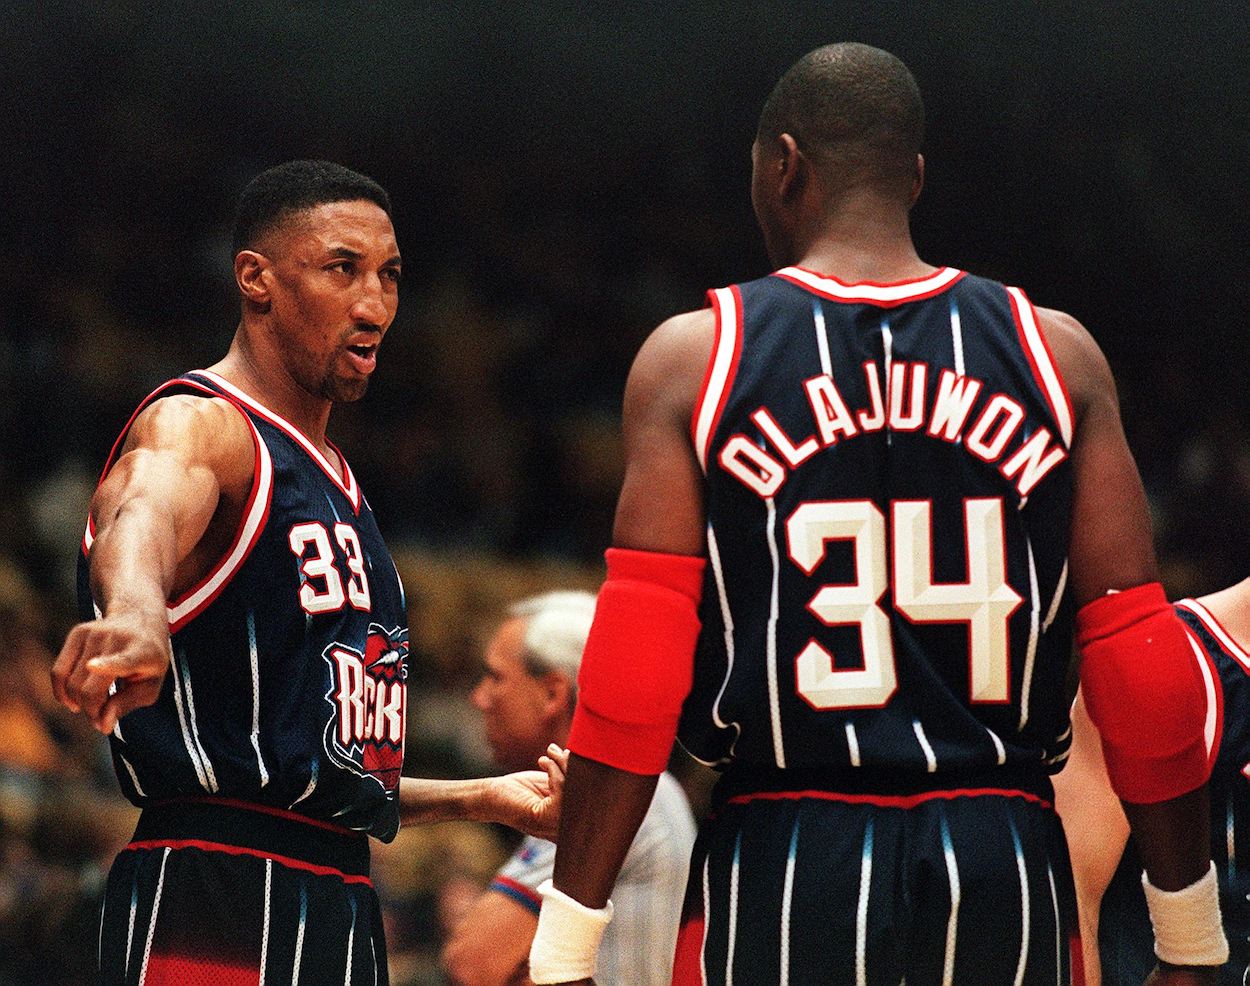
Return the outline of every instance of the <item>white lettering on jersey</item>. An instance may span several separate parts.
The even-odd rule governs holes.
[[[926,384],[930,368],[925,363],[900,361],[891,365],[887,402],[884,398],[877,363],[868,360],[863,366],[869,406],[851,411],[831,375],[823,374],[804,380],[804,402],[811,411],[815,433],[796,442],[780,425],[766,406],[750,414],[762,437],[779,455],[774,455],[742,433],[733,435],[722,448],[717,459],[721,467],[762,498],[774,497],[790,471],[803,465],[822,449],[886,427],[892,431],[917,431],[923,428],[928,436],[949,443],[962,443],[972,455],[992,465],[1025,497],[1058,465],[1068,457],[1067,448],[1044,426],[1029,427],[1026,409],[1016,400],[1003,393],[993,393],[977,408],[985,388],[983,381],[942,368],[932,402],[927,401]]]

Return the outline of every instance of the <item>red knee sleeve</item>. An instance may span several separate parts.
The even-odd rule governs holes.
[[[1077,613],[1077,639],[1082,658],[1081,682],[1087,708],[1101,735],[1108,773],[1114,790],[1125,801],[1144,804],[1162,801],[1191,791],[1206,781],[1210,769],[1205,733],[1210,695],[1199,665],[1201,659],[1184,626],[1167,601],[1161,585],[1152,583],[1096,599]]]
[[[701,595],[704,558],[614,548],[607,551],[608,576],[600,591],[578,678],[579,696],[568,744],[576,754],[637,774],[660,774],[668,762],[683,701],[691,688],[694,650],[700,629],[697,608]]]

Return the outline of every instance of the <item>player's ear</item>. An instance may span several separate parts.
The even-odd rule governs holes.
[[[916,158],[915,173],[909,205],[913,207],[920,196],[924,183],[925,164],[923,155],[917,153]]]
[[[779,197],[783,201],[792,198],[802,186],[804,173],[808,166],[807,159],[798,146],[794,137],[788,133],[782,133],[776,140]]]
[[[241,296],[246,304],[257,307],[263,312],[267,311],[271,300],[270,296],[269,275],[270,260],[264,255],[252,250],[242,250],[235,256],[234,272]]]

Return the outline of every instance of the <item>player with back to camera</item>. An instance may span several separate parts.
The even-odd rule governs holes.
[[[552,743],[562,746],[566,742],[576,700],[576,678],[595,606],[595,597],[587,592],[555,591],[517,602],[485,647],[483,675],[473,694],[496,763],[510,770],[533,763]],[[661,774],[655,796],[625,859],[614,889],[615,919],[605,935],[599,957],[603,986],[668,986],[687,867],[694,836],[694,822],[682,787],[669,773]],[[531,837],[524,840],[452,934],[442,957],[451,979],[458,986],[521,986],[528,983],[527,960],[541,901],[537,888],[551,876],[556,847],[552,842]]]
[[[481,781],[401,780],[409,645],[403,589],[367,502],[346,460],[325,435],[331,406],[362,397],[397,308],[401,264],[386,192],[371,179],[329,162],[295,161],[264,171],[241,194],[234,236],[234,270],[243,312],[230,351],[219,363],[165,383],[143,401],[113,447],[92,502],[79,568],[80,615],[51,671],[57,697],[108,735],[121,789],[142,811],[133,841],[119,854],[108,876],[99,937],[100,982],[221,986],[258,981],[311,983],[387,982],[386,950],[377,899],[370,881],[368,835],[390,841],[401,823],[468,817],[495,820],[549,836],[557,816],[560,767]]]
[[[1086,696],[1109,744],[1111,776],[1135,831],[1150,880],[1160,962],[1154,983],[1212,982],[1225,954],[1207,844],[1205,716],[1209,696],[1183,630],[1159,587],[1143,491],[1122,431],[1111,372],[1089,333],[1065,313],[1035,309],[1020,290],[919,259],[910,237],[909,212],[923,185],[923,107],[913,76],[895,56],[863,44],[835,44],[809,53],[787,71],[765,103],[753,149],[752,201],[776,274],[711,293],[712,308],[665,321],[643,345],[628,378],[624,407],[626,469],[603,588],[583,664],[557,858],[530,959],[535,983],[589,982],[614,875],[674,738],[723,773],[693,856],[674,984],[1049,984],[1081,980],[1068,858],[1048,776],[1064,759],[1070,734],[1066,688],[1075,619]]]
[[[1212,755],[1210,849],[1218,880],[1223,921],[1231,957],[1221,969],[1221,984],[1243,986],[1250,978],[1250,868],[1245,847],[1250,843],[1250,579],[1218,591],[1173,604],[1196,650],[1203,655],[1222,700],[1208,718]],[[1135,844],[1128,842],[1129,828],[1108,781],[1099,738],[1080,695],[1073,709],[1073,752],[1066,767],[1055,779],[1056,803],[1068,835],[1079,907],[1088,982],[1112,986],[1127,986],[1140,981],[1152,959],[1149,917]]]

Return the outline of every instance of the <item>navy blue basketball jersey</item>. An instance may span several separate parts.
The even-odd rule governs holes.
[[[403,756],[408,642],[403,588],[368,504],[340,452],[341,477],[312,442],[292,425],[211,371],[196,371],[163,385],[145,399],[135,414],[166,395],[189,394],[228,400],[246,417],[255,443],[254,480],[240,527],[219,562],[196,586],[167,604],[173,659],[156,704],[126,714],[111,736],[112,757],[122,790],[135,805],[186,797],[229,798],[290,811],[390,840],[398,829],[398,787]],[[79,562],[79,604],[83,620],[99,615],[89,588],[87,558],[95,531],[89,521]],[[128,423],[105,464],[107,475],[130,427]]]
[[[911,283],[850,285],[800,268],[787,268],[763,279],[711,292],[718,334],[692,424],[694,446],[704,470],[709,557],[694,685],[684,709],[679,737],[694,757],[711,764],[740,763],[769,768],[863,768],[874,773],[917,777],[1009,765],[1058,769],[1071,742],[1065,681],[1070,661],[1073,605],[1066,589],[1071,495],[1069,452],[1073,425],[1071,405],[1029,302],[1021,291],[947,267]]]

